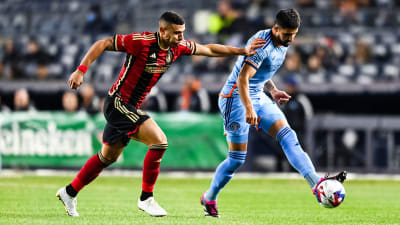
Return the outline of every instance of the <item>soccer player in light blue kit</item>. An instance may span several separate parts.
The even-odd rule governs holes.
[[[201,200],[206,216],[219,217],[217,206],[217,197],[222,188],[229,182],[235,172],[245,161],[247,150],[248,135],[250,126],[255,126],[257,130],[261,130],[267,133],[278,141],[290,163],[307,181],[315,194],[315,187],[324,179],[335,179],[342,182],[346,179],[346,171],[341,172],[335,176],[321,178],[316,172],[311,160],[299,144],[296,134],[290,127],[284,115],[275,102],[284,103],[290,100],[290,96],[285,92],[277,89],[271,78],[283,63],[289,45],[297,34],[300,24],[300,17],[296,9],[286,9],[278,11],[273,29],[261,30],[248,40],[247,45],[255,38],[261,38],[266,40],[265,45],[257,50],[257,54],[248,57],[240,56],[237,60],[232,72],[220,93],[219,102],[219,107],[224,119],[224,127],[229,148],[229,156],[217,168],[209,189],[202,195]],[[263,92],[264,84],[274,100],[272,100]]]

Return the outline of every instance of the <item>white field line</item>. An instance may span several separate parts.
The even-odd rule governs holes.
[[[35,176],[74,176],[79,172],[74,170],[56,170],[48,169],[26,170],[3,169],[0,173],[0,177],[12,177]],[[235,174],[235,179],[252,179],[256,178],[277,179],[303,179],[301,175],[297,173],[256,173],[240,172]],[[161,172],[160,178],[200,178],[212,178],[214,172],[199,172],[175,171],[173,172]],[[371,174],[349,173],[347,180],[396,180],[400,181],[400,175],[388,174]],[[142,171],[138,170],[124,170],[113,169],[109,170],[106,170],[102,172],[101,176],[117,176],[138,177],[142,177]],[[322,177],[325,173],[319,173]]]

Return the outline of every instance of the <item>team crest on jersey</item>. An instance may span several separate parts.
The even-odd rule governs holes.
[[[166,58],[166,64],[170,64],[172,60],[172,56],[171,52],[168,52]]]
[[[233,122],[228,125],[228,130],[233,131],[235,131],[239,129],[240,128],[240,124],[237,122]]]

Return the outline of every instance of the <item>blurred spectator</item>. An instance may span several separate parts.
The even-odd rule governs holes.
[[[62,97],[62,103],[64,111],[68,113],[72,113],[78,111],[78,97],[75,92],[72,92],[68,91],[64,93]]]
[[[180,104],[180,109],[181,111],[204,112],[208,112],[210,108],[209,97],[206,91],[206,90],[201,87],[201,81],[196,78],[190,75],[185,77],[184,85],[182,89],[181,94],[180,101],[177,102]]]
[[[301,72],[301,65],[302,67],[300,55],[298,53],[294,52],[295,53],[288,54],[284,62],[284,65],[280,72],[281,73],[285,76],[290,76],[298,74]]]
[[[217,2],[217,13],[212,14],[209,19],[209,32],[212,34],[216,34],[219,43],[234,46],[242,46],[245,39],[246,40],[257,31],[260,27],[255,26],[251,22],[247,20],[244,11],[246,8],[247,4],[240,1],[221,0]],[[231,69],[231,65],[233,61],[237,57],[219,57],[221,58],[210,59],[209,69],[222,73],[229,73]]]
[[[234,18],[232,22],[229,26],[223,28],[219,31],[218,35],[221,36],[225,35],[226,37],[224,39],[228,40],[233,37],[230,36],[237,34],[240,34],[242,39],[240,43],[237,44],[239,44],[243,43],[246,39],[247,40],[259,30],[264,29],[265,29],[264,24],[254,24],[246,18],[245,11],[247,7],[247,3],[239,1],[232,1],[232,13],[234,17]]]
[[[334,53],[327,48],[320,45],[319,45],[316,47],[315,54],[321,61],[322,67],[326,70],[331,70],[331,71],[335,70],[337,65],[339,64],[338,59],[338,57],[334,55]]]
[[[356,44],[356,48],[354,56],[351,56],[350,61],[350,63],[357,64],[359,65],[360,64],[370,63],[372,61],[371,50],[370,46],[364,42],[362,41],[358,41]]]
[[[293,130],[295,130],[299,138],[300,143],[304,144],[304,140],[305,126],[307,120],[312,118],[313,114],[313,110],[311,102],[307,96],[299,92],[298,87],[298,80],[296,76],[289,76],[284,79],[285,85],[285,90],[291,97],[290,101],[286,104],[281,106],[282,111],[284,112],[289,123]]]
[[[322,67],[321,58],[316,55],[312,55],[308,58],[307,63],[307,68],[308,72],[313,73],[320,73],[324,71],[324,68]]]
[[[338,7],[340,13],[341,19],[342,17],[345,22],[345,23],[342,24],[350,23],[348,24],[354,23],[356,19],[357,5],[357,0],[336,0],[335,3],[336,7]]]
[[[158,87],[153,87],[149,94],[146,98],[141,107],[143,110],[157,112],[163,112],[167,111],[168,106],[165,94],[160,91]]]
[[[0,95],[0,112],[10,112],[11,111],[9,107],[1,102],[3,101],[2,100]]]
[[[87,111],[86,112],[91,115],[98,113],[100,111],[99,106],[99,100],[97,96],[96,97],[95,89],[92,85],[88,83],[84,83],[80,88],[80,94],[82,98],[82,101],[81,110]]]
[[[25,89],[19,89],[14,92],[14,111],[36,111],[36,109],[30,99],[30,96],[27,90]]]
[[[15,79],[22,78],[23,76],[23,72],[20,67],[21,61],[21,55],[17,50],[15,47],[13,40],[8,40],[5,42],[4,49],[4,55],[0,63],[0,77],[3,77],[9,79]]]
[[[372,1],[370,0],[335,0],[334,2],[334,6],[336,6],[339,10],[340,15],[343,20],[343,25],[347,25],[357,23],[358,21],[362,19],[357,16],[358,8],[363,7],[367,7],[371,6]]]
[[[84,30],[84,32],[95,34],[100,33],[112,33],[113,31],[113,27],[112,22],[103,17],[103,13],[102,12],[101,7],[99,4],[95,4],[90,7],[90,8],[86,16],[86,20]]]
[[[220,30],[231,25],[236,16],[235,13],[232,8],[229,0],[219,0],[217,4],[217,13],[212,14],[210,17],[208,22],[209,26],[209,32],[212,34],[216,34],[220,32]]]
[[[296,4],[301,8],[314,8],[316,5],[314,1],[315,0],[296,0]]]
[[[27,64],[25,72],[26,75],[32,78],[33,77],[41,79],[47,79],[49,74],[48,68],[48,64],[49,64],[51,60],[51,56],[44,50],[42,48],[36,40],[30,40],[30,41],[27,46],[27,51],[25,56],[25,60]]]
[[[264,24],[255,24],[248,20],[246,16],[245,11],[247,7],[247,3],[238,0],[234,1],[223,0],[218,3],[218,16],[214,17],[215,14],[210,17],[211,21],[214,18],[219,18],[220,23],[215,23],[221,25],[215,31],[219,42],[225,44],[234,46],[238,46],[242,45],[244,41],[249,39],[254,33],[261,29],[265,29]],[[212,31],[213,25],[211,22],[210,26],[210,31]]]

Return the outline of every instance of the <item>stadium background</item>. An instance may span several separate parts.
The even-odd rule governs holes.
[[[240,46],[257,30],[270,27],[278,9],[292,7],[298,8],[302,18],[301,29],[286,58],[285,63],[274,78],[278,86],[285,90],[297,88],[296,101],[283,107],[290,116],[290,122],[299,134],[302,142],[319,170],[330,171],[345,169],[356,172],[395,173],[400,171],[400,124],[398,99],[400,92],[400,33],[397,28],[400,24],[400,2],[395,0],[283,0],[279,1],[263,0],[202,1],[154,0],[111,1],[11,0],[0,0],[0,107],[0,146],[3,168],[79,168],[89,156],[98,151],[104,119],[100,111],[102,99],[117,77],[125,54],[106,52],[91,66],[84,79],[88,85],[77,92],[69,92],[66,81],[92,43],[116,33],[125,34],[133,32],[156,31],[158,27],[157,19],[164,10],[173,10],[181,14],[186,20],[185,38],[204,43],[217,43]],[[227,154],[225,140],[222,134],[222,119],[218,114],[217,103],[218,93],[231,69],[235,58],[209,58],[194,56],[183,57],[168,70],[143,106],[161,126],[169,139],[169,149],[162,166],[166,170],[213,170]],[[252,131],[247,164],[241,169],[248,171],[292,171],[278,146],[268,136]],[[120,161],[113,168],[140,168],[146,147],[136,143],[131,143]]]

